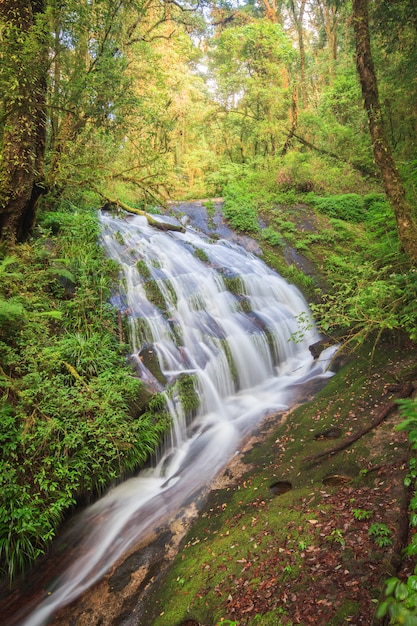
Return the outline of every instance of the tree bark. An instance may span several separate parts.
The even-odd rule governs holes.
[[[267,20],[273,23],[280,23],[282,26],[282,17],[281,10],[282,0],[278,2],[275,0],[263,0],[263,4],[265,9],[266,14],[265,16]]]
[[[46,119],[45,108],[48,53],[45,30],[37,20],[45,12],[44,0],[31,1],[27,0],[1,0],[0,5],[0,22],[3,26],[3,45],[7,46],[4,56],[7,60],[2,72],[7,72],[6,79],[9,85],[5,106],[6,121],[3,134],[3,145],[0,175],[0,238],[12,243],[24,239],[34,224],[37,203],[44,192],[44,160],[46,137]],[[27,54],[29,45],[31,52]]]
[[[407,202],[403,183],[397,170],[387,138],[383,122],[378,92],[377,80],[372,57],[369,27],[368,0],[353,0],[353,22],[355,37],[357,69],[361,85],[364,104],[368,117],[369,127],[373,148],[375,162],[381,172],[384,188],[395,214],[397,228],[400,242],[405,252],[413,264],[417,264],[417,224],[411,204]]]
[[[304,35],[303,20],[306,2],[306,0],[297,0],[299,1],[290,0],[289,4],[290,12],[292,16],[297,33],[300,59],[300,82],[301,100],[304,110],[307,106],[307,97],[306,74],[306,57],[304,41]]]

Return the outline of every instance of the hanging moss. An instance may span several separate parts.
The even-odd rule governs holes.
[[[239,294],[238,299],[239,305],[243,313],[250,313],[252,310],[251,305],[249,300],[246,296]]]
[[[205,302],[201,295],[202,294],[196,293],[189,297],[189,306],[194,310],[205,310]]]
[[[150,330],[149,324],[145,318],[136,318],[132,320],[130,329],[131,341],[132,344],[141,346],[148,342],[151,335]]]
[[[168,394],[171,398],[175,398],[179,401],[184,412],[187,424],[190,424],[196,413],[200,405],[200,399],[197,390],[197,381],[195,375],[185,374],[181,374],[166,390]]]
[[[223,339],[221,341],[222,347],[225,353],[229,368],[231,375],[236,387],[238,386],[239,382],[238,374],[231,350],[227,340]]]
[[[171,300],[174,306],[176,306],[178,299],[177,293],[176,292],[170,280],[164,280],[164,283],[165,287],[169,293],[170,297]]]
[[[160,309],[165,310],[165,299],[163,294],[157,282],[153,279],[145,282],[144,287],[146,295],[149,301]]]
[[[117,242],[121,245],[125,245],[125,242],[123,237],[120,231],[116,231],[113,236],[116,241]]]

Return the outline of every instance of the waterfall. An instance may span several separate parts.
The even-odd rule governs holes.
[[[223,240],[213,241],[189,227],[186,232],[163,232],[149,226],[145,218],[140,216],[117,219],[102,213],[101,218],[102,241],[109,255],[119,263],[123,276],[120,283],[120,293],[114,296],[114,301],[128,321],[133,362],[145,383],[165,395],[173,426],[153,465],[111,490],[80,515],[65,540],[72,548],[71,560],[31,614],[18,623],[27,626],[40,626],[47,623],[59,609],[74,600],[95,582],[132,546],[142,541],[187,500],[208,484],[238,449],[244,437],[267,414],[282,412],[289,407],[296,386],[306,381],[331,376],[327,368],[331,352],[327,351],[314,361],[308,347],[320,338],[313,323],[304,328],[301,320],[310,319],[308,307],[301,293],[255,256],[236,244]],[[181,399],[169,390],[178,378],[185,373],[192,379],[199,407],[190,417],[181,404]],[[158,368],[157,375],[143,356],[146,350]]]

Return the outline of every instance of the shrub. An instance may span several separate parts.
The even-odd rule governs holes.
[[[265,241],[272,246],[284,246],[284,241],[282,237],[279,232],[270,227],[267,227],[262,230],[261,234],[261,238]]]
[[[234,229],[248,233],[254,233],[259,231],[257,207],[254,193],[249,192],[248,187],[244,182],[233,182],[228,184],[225,190],[225,198],[223,208],[224,214]]]
[[[311,196],[310,199],[319,211],[327,215],[328,217],[340,219],[355,223],[363,222],[367,216],[364,200],[360,195],[352,193],[347,194],[325,197],[317,197]]]

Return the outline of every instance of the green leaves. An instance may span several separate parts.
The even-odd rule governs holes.
[[[254,194],[250,193],[246,184],[243,182],[232,182],[228,184],[225,193],[225,199],[223,207],[224,215],[229,221],[232,227],[236,230],[249,233],[259,231],[258,216]]]
[[[314,203],[320,211],[331,217],[353,222],[362,222],[366,218],[366,214],[364,206],[364,200],[360,195],[351,193],[336,196],[322,197],[314,197]]]
[[[386,581],[386,587],[385,592],[386,600],[379,605],[377,612],[377,618],[381,619],[387,615],[391,618],[390,624],[402,624],[406,626],[417,626],[417,620],[416,614],[417,604],[417,576],[413,575],[408,578],[406,584],[394,576]]]
[[[2,576],[12,579],[45,550],[63,516],[81,494],[101,492],[111,481],[138,468],[156,448],[169,423],[163,398],[157,397],[144,414],[140,398],[142,384],[126,366],[126,346],[119,343],[116,314],[106,302],[115,268],[107,262],[98,243],[97,215],[88,213],[66,211],[53,213],[54,223],[59,224],[58,235],[52,247],[49,233],[47,242],[49,254],[45,254],[45,241],[39,240],[32,246],[26,244],[17,248],[15,257],[1,266],[0,279],[0,367],[0,388],[4,394],[0,401],[0,568]],[[71,279],[72,288],[67,294],[57,288],[55,267],[63,267],[65,271],[58,273]],[[18,332],[10,333],[11,323],[16,325]],[[7,315],[2,319],[2,301]]]

